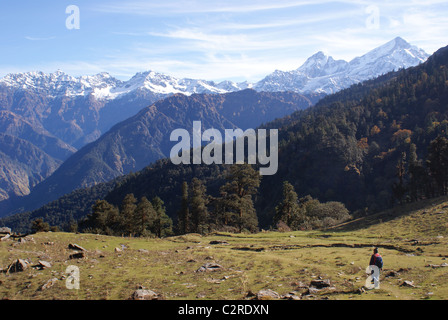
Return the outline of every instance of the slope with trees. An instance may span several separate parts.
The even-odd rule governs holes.
[[[346,217],[347,209],[356,216],[374,213],[392,206],[446,194],[448,183],[448,153],[447,149],[448,111],[448,47],[439,50],[424,63],[419,66],[387,74],[376,79],[359,84],[323,99],[314,107],[266,124],[263,128],[279,128],[279,170],[274,176],[263,176],[256,193],[248,192],[257,214],[258,226],[264,228],[272,226],[274,222],[283,221],[291,228],[326,226]],[[144,196],[150,199],[158,195],[166,204],[166,213],[175,220],[182,203],[182,186],[185,181],[189,186],[193,178],[200,179],[210,197],[208,205],[209,216],[216,218],[221,211],[224,221],[237,221],[247,212],[249,221],[253,221],[251,202],[247,201],[229,178],[229,165],[175,165],[165,159],[123,179],[105,198],[110,204],[119,205],[126,194],[133,193],[138,199]],[[297,212],[298,220],[288,223],[282,220],[285,212]],[[285,201],[296,203],[291,211],[285,207]],[[300,217],[303,212],[307,213],[307,220]],[[289,182],[284,195],[283,184]],[[235,210],[234,204],[239,204],[240,211]],[[228,212],[231,218],[226,220]]]

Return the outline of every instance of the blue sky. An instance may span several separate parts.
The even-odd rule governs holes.
[[[282,1],[248,0],[216,1],[185,0],[143,1],[56,0],[24,1],[17,0],[0,2],[0,78],[8,73],[31,71],[53,72],[59,69],[74,76],[94,74],[105,71],[118,78],[126,80],[139,71],[153,70],[175,76],[211,80],[257,81],[277,69],[286,71],[296,69],[310,56],[318,51],[323,51],[337,59],[350,60],[398,36],[430,53],[448,44],[448,0],[411,1],[364,1],[286,0]],[[76,5],[79,9],[80,28],[69,30],[66,26],[67,15],[66,8],[70,5]]]

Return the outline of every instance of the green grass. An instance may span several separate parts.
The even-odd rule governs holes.
[[[34,266],[40,259],[52,263],[51,269],[38,270],[31,268],[19,273],[0,273],[0,299],[128,299],[140,285],[163,295],[164,299],[244,299],[250,291],[255,293],[262,289],[271,289],[282,295],[294,291],[300,296],[305,289],[299,289],[299,283],[309,285],[310,281],[317,278],[330,279],[334,288],[319,291],[312,299],[448,299],[448,283],[446,279],[448,268],[432,268],[427,265],[439,265],[447,261],[448,253],[448,206],[447,197],[405,206],[352,222],[331,230],[300,232],[263,232],[256,234],[238,234],[220,233],[204,236],[193,234],[162,239],[126,238],[87,234],[53,233],[40,233],[32,235],[34,242],[19,243],[13,240],[0,242],[0,267],[5,268],[16,259],[30,259]],[[385,263],[381,277],[380,289],[357,293],[365,284],[366,276],[365,271],[374,245],[379,247]],[[80,290],[70,290],[65,287],[66,268],[70,265],[78,266],[80,271]],[[70,260],[69,255],[74,252],[68,249],[68,243],[76,243],[87,249],[87,258]],[[201,273],[194,272],[206,262],[215,262],[223,266],[223,270]],[[52,277],[60,280],[52,287],[43,291],[38,289]],[[226,240],[228,244],[210,245],[211,240]],[[400,286],[406,280],[413,281],[415,288]],[[115,247],[126,246],[123,252],[115,252]],[[398,273],[393,277],[384,277],[392,271]]]

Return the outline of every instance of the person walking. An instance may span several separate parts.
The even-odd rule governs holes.
[[[373,253],[370,259],[369,266],[375,266],[378,268],[378,272],[376,273],[373,267],[372,268],[372,283],[379,284],[379,280],[380,272],[382,269],[383,265],[383,261],[382,257],[378,252],[378,248],[375,247],[373,251]]]

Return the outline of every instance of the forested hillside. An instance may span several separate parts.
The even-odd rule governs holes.
[[[0,217],[15,212],[34,210],[79,188],[90,187],[96,184],[109,181],[119,176],[140,170],[158,160],[169,156],[172,145],[170,141],[170,133],[174,130],[180,128],[191,130],[193,121],[201,121],[203,128],[214,128],[222,131],[228,128],[253,128],[298,110],[310,107],[318,100],[319,94],[305,96],[295,93],[258,93],[253,90],[248,89],[241,91],[222,95],[210,94],[196,94],[189,96],[178,94],[157,102],[141,110],[138,114],[119,123],[97,140],[85,146],[66,160],[53,174],[33,188],[30,194],[24,197],[14,197],[6,201],[0,202]]]
[[[280,127],[279,173],[272,177],[266,177],[265,182],[262,186],[261,194],[270,194],[272,190],[269,186],[278,184],[287,177],[293,184],[299,194],[309,194],[322,200],[335,200],[344,202],[350,209],[374,212],[404,201],[413,201],[445,192],[443,188],[436,187],[438,177],[446,181],[446,174],[436,167],[437,157],[444,157],[443,153],[435,149],[438,145],[430,143],[439,136],[438,144],[443,144],[447,133],[448,115],[448,91],[447,74],[448,48],[438,50],[425,64],[395,73],[391,73],[372,81],[368,81],[322,99],[315,107],[305,112],[298,112],[286,118],[270,123],[269,127]],[[272,205],[268,197],[261,197],[263,200],[260,208],[268,208]],[[268,210],[263,211],[268,215]]]
[[[272,176],[263,176],[258,192],[253,196],[261,227],[269,227],[272,223],[276,207],[282,198],[284,181],[289,181],[299,197],[310,196],[321,201],[341,201],[352,213],[361,214],[373,213],[403,202],[415,201],[445,193],[447,176],[445,171],[448,165],[444,162],[448,119],[447,47],[438,51],[425,63],[416,67],[385,75],[377,79],[360,84],[323,99],[314,107],[267,124],[266,128],[280,128],[279,172]],[[223,184],[223,166],[174,166],[167,160],[134,175],[110,193],[106,199],[117,206],[126,194],[133,193],[136,197],[158,195],[166,202],[168,215],[175,217],[179,209],[183,181],[190,181],[194,177],[203,181],[211,195],[219,196],[219,186]]]
[[[285,186],[297,194],[298,218],[304,211],[316,215],[315,211],[307,209],[306,203],[342,202],[354,215],[370,214],[391,206],[444,194],[447,190],[448,172],[448,142],[447,138],[448,120],[448,48],[441,48],[422,65],[385,75],[377,79],[365,82],[322,99],[316,106],[267,124],[266,128],[279,128],[280,137],[279,154],[279,169],[276,175],[262,177],[255,189],[245,194],[250,196],[258,221],[258,227],[271,227],[281,211],[280,205],[285,201]],[[194,178],[198,179],[205,188],[207,197],[224,199],[236,191],[224,186],[233,182],[227,166],[185,165],[174,166],[169,160],[163,160],[139,172],[125,177],[104,199],[114,206],[119,207],[126,195],[133,194],[136,199],[160,197],[164,202],[168,216],[176,220],[181,213],[184,181],[191,187]],[[251,212],[252,208],[249,202],[232,197],[224,211],[212,201],[207,202],[207,211],[212,219],[219,212],[231,212],[231,221],[240,211]],[[318,214],[331,214],[330,208],[321,208]],[[239,208],[227,209],[234,206],[239,200]],[[295,229],[296,221],[287,226]],[[305,227],[303,221],[297,225]]]

